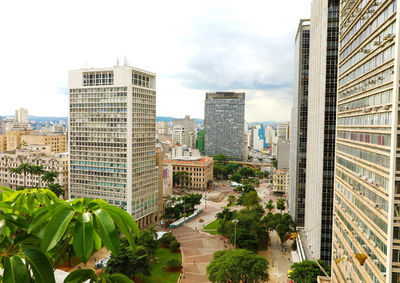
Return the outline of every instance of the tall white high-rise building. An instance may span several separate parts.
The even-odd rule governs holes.
[[[333,228],[333,259],[346,259],[336,262],[332,260],[332,282],[348,282],[349,277],[353,282],[382,282],[393,283],[400,282],[400,197],[399,112],[400,46],[399,42],[400,20],[400,1],[384,0],[375,1],[340,1],[340,23],[338,81],[337,99],[338,103],[337,117],[335,165],[335,194]],[[357,254],[366,256],[365,264],[361,265],[355,258]]]
[[[86,69],[69,71],[69,134],[70,164],[70,181],[69,194],[71,198],[84,197],[105,199],[108,203],[125,208],[135,219],[141,227],[154,223],[157,217],[158,191],[158,178],[155,153],[156,103],[156,74],[129,66],[117,66],[110,68]]]
[[[278,140],[289,140],[290,138],[290,123],[288,122],[283,122],[279,124],[278,123],[277,130],[277,134]]]
[[[22,124],[27,124],[28,122],[28,110],[23,108],[20,108],[15,111],[15,123]]]

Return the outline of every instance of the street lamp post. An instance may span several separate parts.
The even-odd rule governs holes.
[[[234,242],[235,250],[236,248],[236,224],[240,221],[236,219],[235,219],[231,221],[234,223],[234,236],[235,234]]]

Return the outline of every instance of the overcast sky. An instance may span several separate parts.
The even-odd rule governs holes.
[[[0,115],[12,115],[17,107],[29,108],[29,115],[46,116],[68,116],[68,83],[67,70],[85,67],[107,67],[115,65],[118,57],[122,63],[125,56],[130,65],[157,73],[157,116],[167,116],[182,117],[186,114],[203,119],[205,92],[229,90],[246,92],[246,121],[290,120],[290,108],[292,104],[293,78],[294,39],[299,19],[309,17],[311,0],[299,0],[221,1],[217,0],[155,1],[144,0],[140,1],[102,1],[70,0],[30,1],[1,1],[0,10],[1,39],[0,44]]]

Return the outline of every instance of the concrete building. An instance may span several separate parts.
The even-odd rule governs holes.
[[[310,20],[300,20],[295,40],[295,65],[294,88],[294,98],[292,112],[292,117],[290,131],[290,156],[289,173],[290,171],[289,207],[290,213],[297,226],[304,227],[305,215],[305,200],[306,178],[307,133],[308,101],[308,86],[309,64]]]
[[[290,142],[285,140],[279,140],[277,146],[277,169],[285,170],[287,171],[289,170],[290,150]]]
[[[267,144],[272,144],[273,142],[273,137],[275,136],[275,132],[273,128],[271,126],[267,126],[265,129],[265,133],[266,141]]]
[[[348,259],[338,262],[332,261],[332,282],[344,282],[349,278],[354,282],[400,282],[400,195],[399,120],[399,55],[400,1],[378,0],[380,1],[341,1],[338,82],[337,98],[338,102],[336,148],[334,217],[333,226],[333,259],[344,258]],[[363,267],[356,261],[353,254],[364,253],[367,257]]]
[[[256,150],[262,152],[266,147],[267,149],[266,136],[266,131],[265,127],[261,124],[257,125],[256,125],[250,130],[252,139],[250,147],[251,147]]]
[[[281,140],[289,140],[290,138],[290,123],[288,122],[285,122],[278,124],[277,129],[277,135],[278,141]]]
[[[34,131],[9,131],[4,134],[5,135],[0,135],[0,152],[9,151],[13,151],[17,149],[20,149],[23,144],[21,137],[21,136],[29,134],[30,134]]]
[[[50,147],[51,153],[55,154],[56,153],[62,153],[67,151],[67,147],[66,145],[67,143],[65,134],[52,134],[38,133],[34,132],[28,135],[21,135],[21,141],[23,145],[26,144],[26,145],[35,144],[42,144],[49,145]]]
[[[26,109],[20,108],[15,111],[15,123],[20,124],[27,124],[28,122],[28,110]]]
[[[334,179],[335,129],[336,109],[337,73],[337,60],[339,5],[339,0],[313,0],[311,12],[309,71],[308,106],[306,186],[305,225],[307,240],[314,257],[330,263],[332,247],[332,227]]]
[[[170,131],[168,126],[168,122],[164,121],[162,121],[157,123],[157,133],[161,135],[166,135],[170,134]]]
[[[158,213],[161,217],[161,215],[163,211],[164,200],[163,193],[163,166],[164,154],[160,148],[157,148],[156,151],[156,160],[158,175]],[[160,217],[158,217],[157,221],[160,222]]]
[[[173,119],[172,122],[172,137],[174,144],[178,144],[185,145],[191,148],[195,148],[196,146],[196,139],[197,133],[196,124],[194,119],[190,119],[190,115],[186,115],[184,119]]]
[[[287,194],[288,192],[288,175],[286,170],[282,170],[278,169],[279,170],[276,170],[274,175],[273,176],[273,191],[279,193],[283,194]]]
[[[176,187],[181,189],[202,190],[206,190],[210,188],[212,184],[213,180],[213,158],[209,157],[181,157],[173,159],[164,160],[164,164],[171,164],[173,167],[173,174],[180,172],[186,172],[189,176],[190,182],[188,186],[177,184]]]
[[[156,222],[158,214],[158,178],[155,152],[156,106],[156,74],[126,65],[107,68],[74,70],[69,72],[69,99],[70,103],[69,124],[70,172],[70,194],[72,198],[80,197],[101,198],[114,205],[121,206],[133,216],[141,228]]]
[[[247,148],[247,133],[244,132],[245,126],[245,93],[223,92],[218,92],[214,93],[207,93],[205,101],[205,113],[204,126],[205,142],[204,147],[206,155],[212,155],[223,154],[231,159],[240,160],[247,159],[247,152],[245,152],[245,148]]]
[[[66,192],[68,191],[68,154],[49,154],[50,150],[48,146],[38,145],[32,145],[24,149],[18,149],[11,153],[7,152],[0,152],[0,185],[14,189],[24,186],[24,174],[18,175],[11,173],[11,169],[17,167],[23,163],[34,165],[43,166],[44,170],[49,171],[54,171],[59,174],[55,182],[63,186]],[[41,176],[28,174],[27,172],[25,187],[42,187],[47,186],[45,182],[41,181]]]
[[[163,197],[169,197],[172,195],[173,191],[173,167],[172,163],[163,163]]]
[[[2,135],[6,133],[6,121],[1,119],[3,118],[0,116],[0,135]]]

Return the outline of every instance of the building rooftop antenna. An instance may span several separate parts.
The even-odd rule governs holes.
[[[128,66],[128,62],[126,56],[124,56],[124,66]]]

